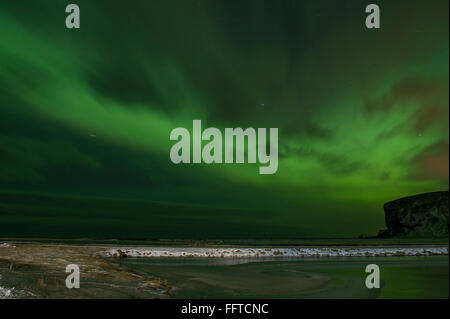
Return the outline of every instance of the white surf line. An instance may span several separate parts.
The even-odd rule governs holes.
[[[14,288],[12,288],[8,289],[0,286],[0,299],[14,299]]]
[[[15,297],[14,288],[8,288],[0,286],[0,299],[14,299]],[[0,273],[0,283],[2,279],[2,276]]]
[[[99,253],[106,257],[187,257],[210,258],[237,258],[260,257],[374,257],[397,256],[420,256],[443,255],[448,255],[448,247],[331,247],[287,248],[207,248],[184,248],[171,247],[167,248],[159,247],[142,247],[124,248],[112,248]]]

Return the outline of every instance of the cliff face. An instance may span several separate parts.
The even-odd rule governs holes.
[[[387,230],[381,230],[378,236],[383,238],[396,236],[415,237],[444,237],[449,235],[449,191],[440,192],[427,193],[399,199],[386,203],[384,207]]]

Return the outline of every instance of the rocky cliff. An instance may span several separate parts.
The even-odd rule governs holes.
[[[385,218],[387,229],[380,231],[378,236],[383,238],[400,236],[405,237],[443,237],[448,236],[449,230],[449,191],[427,193],[399,199],[384,204]]]

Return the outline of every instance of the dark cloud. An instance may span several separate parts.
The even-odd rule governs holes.
[[[279,146],[279,158],[285,158],[293,156],[294,157],[308,157],[312,156],[316,153],[315,152],[312,147],[300,144],[301,145],[294,145],[288,142],[286,142],[280,141]]]
[[[439,78],[432,80],[426,80],[414,78],[409,78],[395,84],[388,94],[372,99],[366,101],[364,105],[365,114],[370,117],[377,115],[388,116],[394,110],[404,111],[412,114],[409,119],[379,134],[378,140],[383,140],[404,134],[417,136],[421,136],[430,129],[437,128],[448,131],[449,117],[449,108],[448,79]]]
[[[432,180],[436,179],[441,180],[449,180],[449,142],[439,142],[423,150],[420,154],[413,158],[412,162],[415,169],[415,173],[411,177],[412,179],[425,180]]]
[[[388,172],[382,172],[380,175],[380,180],[384,182],[389,180],[390,178],[390,173]]]
[[[402,109],[419,105],[421,109],[427,109],[428,107],[444,109],[448,107],[448,79],[442,78],[427,80],[415,78],[408,78],[394,84],[390,91],[386,94],[375,98],[366,100],[364,103],[364,109],[368,115],[380,113],[387,113],[394,109]]]
[[[367,164],[363,162],[353,160],[345,156],[337,154],[320,152],[315,149],[315,148],[304,145],[291,146],[285,143],[282,143],[279,148],[279,154],[280,158],[296,157],[301,160],[303,158],[312,158],[318,163],[323,166],[324,170],[329,172],[335,175],[346,175],[356,173],[361,170],[367,167]]]
[[[135,61],[129,61],[125,64],[120,61],[126,60],[124,58],[113,61],[114,67],[109,68],[100,66],[95,70],[91,71],[87,80],[91,88],[103,95],[118,101],[127,105],[135,103],[145,104],[164,109],[175,106],[166,99],[167,97],[155,87],[148,73],[145,72],[142,65]],[[172,90],[172,96],[176,94],[177,90]]]
[[[393,87],[391,91],[391,99],[395,102],[399,102],[413,100],[425,100],[430,98],[434,98],[441,88],[439,83],[413,78],[409,78],[397,83]]]
[[[448,125],[449,119],[449,113],[448,100],[447,102],[447,106],[441,105],[432,105],[426,106],[418,110],[413,116],[415,122],[414,127],[416,132],[421,133],[434,126],[441,124]]]
[[[310,138],[326,140],[330,139],[332,135],[332,130],[324,127],[317,123],[309,121],[307,118],[302,118],[291,122],[290,124],[284,126],[281,130],[281,134],[288,137],[303,134]]]
[[[345,156],[334,154],[323,154],[318,157],[318,161],[323,165],[325,169],[332,173],[336,175],[350,175],[359,171],[367,166],[365,163],[354,161]]]
[[[405,122],[400,124],[399,124],[389,129],[383,131],[379,134],[378,135],[376,139],[378,141],[388,140],[394,137],[404,134],[409,134],[411,131],[410,123],[409,122]]]
[[[43,141],[38,139],[27,138],[16,136],[12,138],[0,135],[0,154],[1,152],[0,165],[2,168],[0,172],[0,183],[6,181],[46,181],[46,171],[61,171],[61,169],[72,171],[79,171],[80,168],[93,169],[98,168],[99,164],[95,159],[78,149],[70,142],[58,140],[47,140]]]

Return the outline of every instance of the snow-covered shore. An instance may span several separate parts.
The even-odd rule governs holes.
[[[419,256],[442,255],[448,255],[448,247],[311,247],[277,248],[197,248],[181,248],[171,247],[167,248],[159,247],[134,247],[126,248],[123,247],[119,248],[112,248],[101,252],[101,255],[108,257],[188,257],[211,258],[238,258],[261,257],[374,257],[397,256]]]

